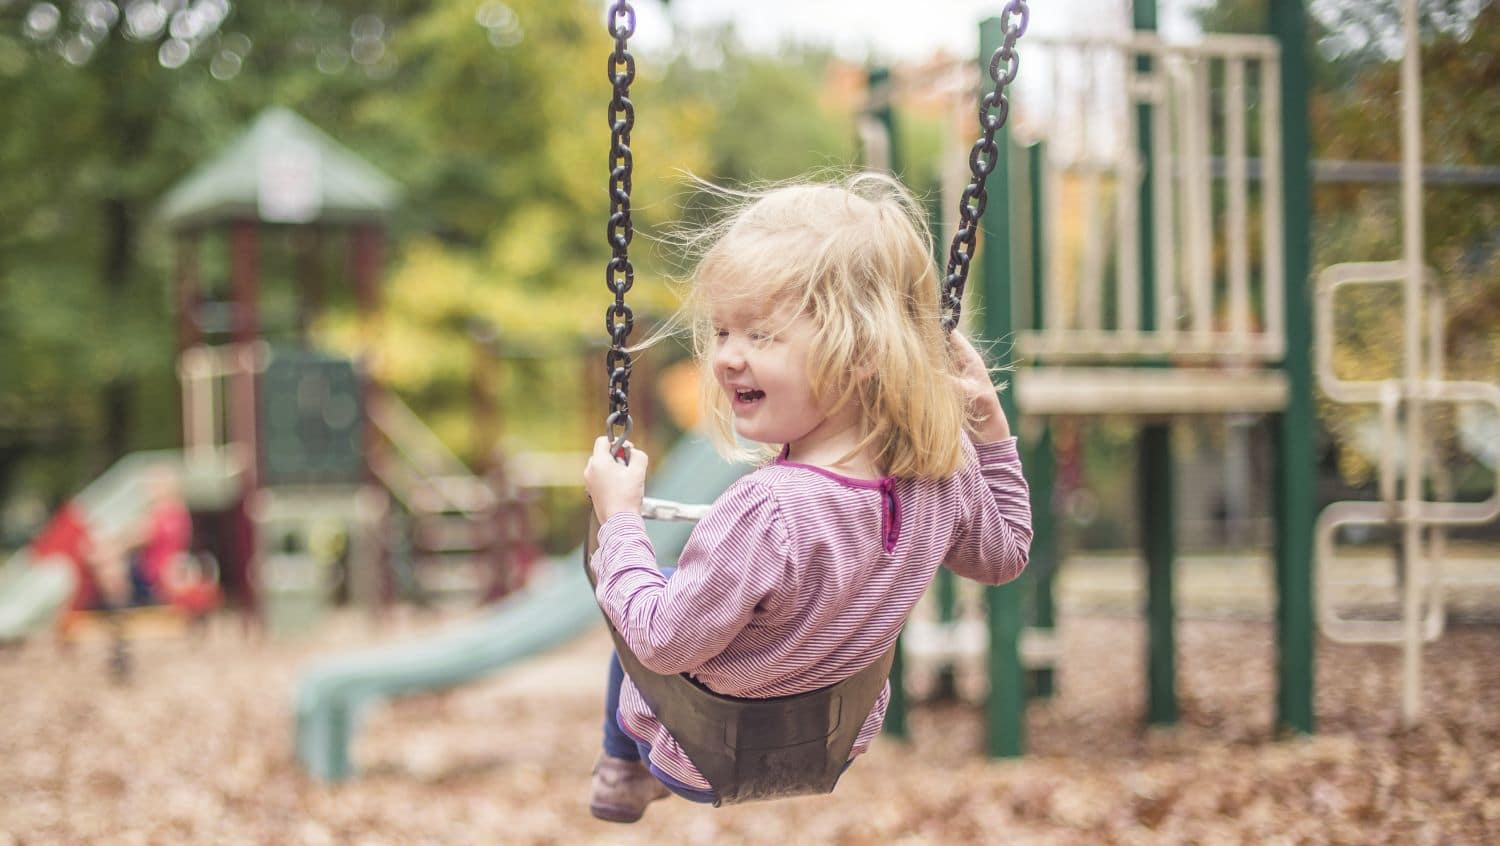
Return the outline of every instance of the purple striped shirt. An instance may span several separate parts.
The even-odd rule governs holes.
[[[661,576],[640,514],[617,513],[600,528],[595,558],[598,602],[645,667],[661,674],[686,672],[719,693],[758,699],[804,692],[842,681],[879,658],[889,647],[940,565],[978,581],[995,585],[1016,578],[1026,565],[1032,532],[1030,505],[1014,438],[965,448],[970,460],[960,471],[943,480],[854,480],[823,469],[778,460],[740,479],[722,494],[690,536],[670,582]],[[631,735],[650,744],[652,768],[694,789],[709,790],[710,786],[626,678],[618,707],[621,725]],[[881,724],[890,698],[887,684],[859,734],[852,755],[864,752]]]

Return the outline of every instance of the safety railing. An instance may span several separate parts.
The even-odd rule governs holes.
[[[1190,44],[1171,44],[1147,33],[1123,38],[1032,39],[1028,45],[1029,84],[1019,92],[1020,134],[1042,137],[1041,179],[1011,178],[1014,186],[1036,185],[1043,241],[1039,303],[1020,285],[1019,314],[1032,316],[1030,328],[1017,336],[1021,354],[1055,363],[1094,361],[1109,363],[1154,358],[1196,358],[1257,364],[1279,359],[1283,352],[1283,265],[1278,46],[1270,37],[1210,35]]]

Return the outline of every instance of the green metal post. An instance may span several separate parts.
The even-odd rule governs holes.
[[[1031,496],[1033,534],[1028,569],[1031,574],[1031,625],[1036,630],[1055,634],[1056,619],[1053,589],[1059,561],[1056,517],[1053,510],[1056,468],[1052,428],[1050,424],[1044,426],[1036,443],[1025,454],[1024,465]],[[1028,672],[1032,695],[1049,698],[1055,691],[1055,671],[1053,667],[1042,667]]]
[[[1312,303],[1308,284],[1311,262],[1310,233],[1312,226],[1309,123],[1307,88],[1311,79],[1307,65],[1306,14],[1302,0],[1271,0],[1268,26],[1280,44],[1280,89],[1282,136],[1285,277],[1284,318],[1286,349],[1283,365],[1288,387],[1287,409],[1281,414],[1276,440],[1277,465],[1274,509],[1276,525],[1278,675],[1277,724],[1281,728],[1304,733],[1315,732],[1312,554],[1314,518],[1316,513],[1314,435],[1316,425],[1310,356]]]
[[[1138,493],[1144,552],[1147,569],[1148,667],[1148,722],[1153,725],[1171,725],[1177,721],[1178,712],[1175,685],[1175,650],[1173,584],[1173,567],[1175,524],[1173,504],[1174,497],[1170,443],[1170,425],[1155,423],[1143,427],[1139,436]]]
[[[867,84],[872,104],[871,116],[881,124],[886,134],[888,161],[884,163],[893,175],[899,176],[902,169],[896,124],[890,98],[890,70],[882,66],[873,66],[868,69]],[[891,695],[883,727],[887,734],[900,738],[908,737],[908,700],[905,687],[904,644],[898,637],[890,677]],[[867,165],[876,165],[880,163],[867,161]]]
[[[1029,229],[1031,281],[1031,300],[1030,329],[1040,330],[1045,326],[1046,315],[1044,294],[1046,289],[1045,184],[1046,144],[1038,140],[1027,148],[1030,225]]]
[[[1025,681],[1018,653],[1023,613],[1023,586],[1016,581],[1006,585],[986,587],[989,640],[988,753],[993,756],[1015,757],[1025,753]],[[981,221],[983,241],[981,259],[984,305],[984,338],[996,342],[997,365],[1010,366],[1014,360],[1014,328],[1011,283],[1010,191],[1009,168],[1010,131],[1005,127],[994,136],[998,150],[996,165],[987,182],[989,201]],[[1000,45],[1003,37],[999,18],[988,18],[980,23],[980,65],[986,73],[990,58]],[[1001,405],[1013,428],[1020,426],[1015,391],[1007,390],[1000,394]]]
[[[1030,485],[1034,535],[1031,547],[1029,569],[1032,573],[1032,627],[1055,635],[1056,623],[1054,592],[1055,579],[1060,560],[1056,518],[1053,511],[1056,466],[1051,420],[1046,419],[1036,444],[1025,456],[1025,471]],[[1046,320],[1044,295],[1046,284],[1044,167],[1046,159],[1044,143],[1039,141],[1027,148],[1027,167],[1029,211],[1029,237],[1031,300],[1030,329],[1041,330]],[[1041,667],[1030,673],[1033,695],[1050,698],[1055,690],[1055,668]]]
[[[1140,312],[1143,330],[1155,330],[1156,300],[1153,170],[1152,140],[1152,105],[1144,101],[1136,105],[1137,143],[1139,159],[1142,166],[1138,188],[1138,204],[1140,219],[1138,230],[1138,244],[1140,291]],[[1135,0],[1132,4],[1134,29],[1138,31],[1154,32],[1157,27],[1156,0]],[[1136,58],[1136,72],[1149,77],[1152,70],[1151,58],[1145,54]]]
[[[904,683],[904,637],[897,638],[889,680],[891,693],[888,707],[882,727],[886,734],[903,740],[909,737],[909,728],[907,718],[908,706]]]
[[[935,581],[934,588],[939,621],[946,627],[955,622],[957,615],[957,582],[955,574],[945,567],[938,569]],[[951,661],[944,661],[937,669],[932,698],[941,701],[950,701],[957,699],[956,669]]]
[[[1144,555],[1147,569],[1148,669],[1148,722],[1154,725],[1174,725],[1178,712],[1175,687],[1175,648],[1173,582],[1175,528],[1170,423],[1155,421],[1145,424],[1139,433],[1138,476],[1140,487],[1139,503]],[[1136,105],[1138,157],[1142,165],[1138,194],[1140,219],[1138,248],[1139,262],[1141,327],[1146,330],[1155,330],[1156,292],[1152,136],[1152,105],[1143,102]],[[1156,0],[1135,0],[1132,4],[1133,28],[1138,31],[1154,32],[1157,28]],[[1136,62],[1137,73],[1149,74],[1153,68],[1149,56],[1138,56]]]

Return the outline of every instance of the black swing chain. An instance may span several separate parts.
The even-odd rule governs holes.
[[[1019,65],[1019,55],[1015,49],[1016,42],[1025,32],[1029,19],[1027,0],[1009,0],[999,19],[1004,41],[990,59],[988,71],[995,87],[981,98],[979,109],[981,134],[968,156],[972,179],[961,195],[959,208],[960,221],[949,251],[942,294],[942,322],[945,330],[951,332],[959,323],[962,299],[971,261],[975,254],[977,233],[987,201],[985,183],[988,176],[995,168],[1002,153],[995,141],[995,134],[1007,121],[1010,104],[1005,90],[1015,79]]]
[[[606,284],[616,297],[605,313],[605,326],[611,342],[605,361],[608,383],[609,413],[606,419],[606,436],[610,438],[612,454],[629,459],[623,445],[632,428],[628,394],[632,358],[626,346],[634,321],[632,310],[625,304],[625,294],[633,285],[634,271],[627,252],[634,233],[630,205],[633,161],[629,143],[635,117],[628,89],[635,76],[635,61],[627,48],[627,40],[635,32],[636,14],[629,0],[614,0],[609,9],[607,27],[615,46],[608,59],[607,74],[613,88],[608,117],[611,130],[609,193],[611,207],[606,236],[612,253],[606,267]],[[993,137],[1009,117],[1009,101],[1005,89],[1016,77],[1020,61],[1014,45],[1026,30],[1029,19],[1027,0],[1010,0],[1000,16],[1003,41],[990,60],[989,75],[996,86],[980,100],[979,114],[981,135],[968,156],[973,179],[962,193],[959,210],[960,224],[949,251],[942,296],[942,324],[950,333],[959,323],[962,297],[975,250],[979,223],[988,201],[984,183],[1002,155]]]
[[[633,166],[630,139],[635,118],[633,105],[629,99],[629,87],[635,76],[635,60],[627,49],[627,39],[635,32],[636,14],[629,0],[615,0],[609,8],[607,28],[614,41],[614,51],[609,55],[607,71],[614,90],[608,116],[611,132],[609,192],[611,202],[606,236],[612,252],[605,272],[606,284],[616,297],[605,313],[605,326],[611,340],[605,360],[608,383],[609,413],[606,419],[606,436],[610,438],[612,455],[629,460],[623,445],[632,428],[628,394],[632,358],[625,345],[633,326],[633,311],[625,304],[625,294],[633,286],[634,272],[627,250],[633,236],[630,202]]]

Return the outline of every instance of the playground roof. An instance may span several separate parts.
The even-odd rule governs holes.
[[[168,191],[159,208],[159,217],[173,229],[247,219],[276,223],[355,223],[381,220],[395,204],[400,190],[396,182],[289,109],[275,106],[261,113],[246,132]]]

